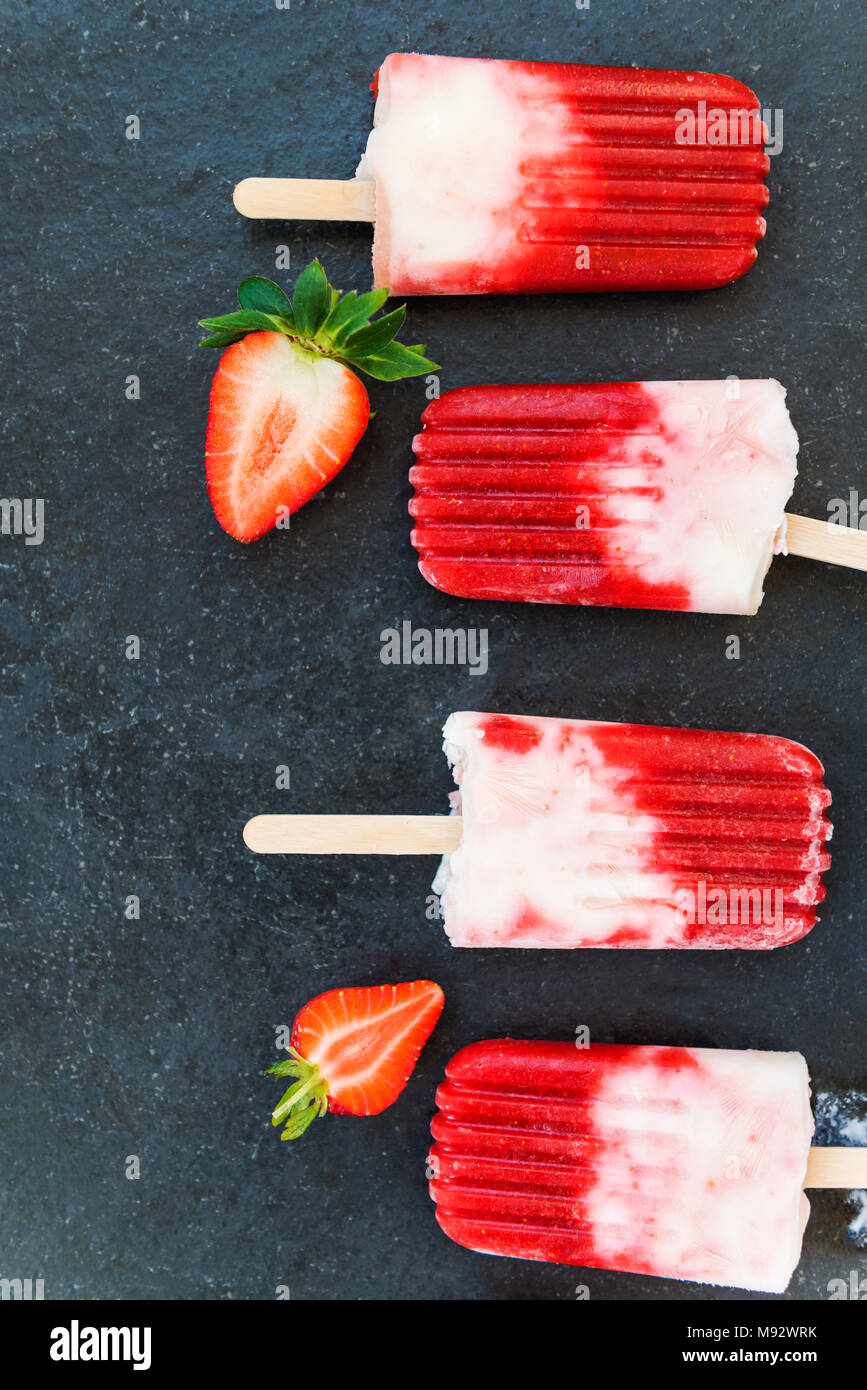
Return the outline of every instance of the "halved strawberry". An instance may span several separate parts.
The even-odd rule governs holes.
[[[331,990],[313,999],[296,1015],[288,1049],[290,1058],[267,1069],[266,1074],[289,1075],[296,1079],[273,1112],[272,1123],[276,1126],[285,1122],[283,1140],[299,1137],[316,1117],[330,1110],[336,1114],[376,1115],[391,1105],[406,1085],[421,1050],[439,1018],[445,998],[438,984],[424,980],[409,983]]]
[[[212,385],[206,443],[207,486],[212,505],[222,528],[237,539],[251,542],[275,527],[278,521],[299,509],[344,466],[366,427],[369,416],[369,399],[363,383],[345,366],[300,348],[281,333],[262,331],[249,336],[225,350]]]
[[[436,370],[420,346],[409,347],[393,341],[405,318],[405,306],[370,321],[388,296],[385,289],[358,296],[352,291],[344,295],[330,286],[317,260],[300,275],[291,301],[275,283],[258,276],[243,281],[237,292],[242,311],[200,323],[213,332],[201,345],[225,349],[212,385],[206,443],[207,486],[220,525],[238,540],[251,541],[282,524],[343,467],[365,429],[370,415],[368,393],[350,366],[383,380],[392,380]]]

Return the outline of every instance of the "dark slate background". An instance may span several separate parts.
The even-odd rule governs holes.
[[[242,276],[274,273],[275,247],[290,245],[294,275],[315,254],[343,288],[370,286],[368,227],[252,224],[233,212],[231,186],[247,174],[350,177],[370,128],[370,76],[388,50],[714,69],[742,78],[785,115],[785,149],[772,163],[768,235],[746,280],[708,294],[413,301],[407,341],[424,341],[442,368],[443,389],[473,382],[774,375],[784,382],[803,447],[794,509],[817,516],[863,481],[859,355],[861,244],[857,179],[863,160],[857,7],[803,0],[597,0],[580,13],[568,0],[487,4],[326,0],[95,4],[4,0],[1,68],[7,95],[0,178],[8,194],[2,494],[46,498],[46,538],[41,548],[2,538],[2,1135],[4,1275],[45,1278],[47,1298],[271,1299],[282,1284],[298,1299],[571,1299],[582,1281],[595,1299],[732,1299],[742,1294],[632,1276],[485,1258],[452,1245],[437,1228],[423,1177],[434,1088],[451,1053],[486,1036],[567,1038],[584,1022],[597,1040],[803,1050],[819,1090],[865,1089],[862,810],[867,792],[864,734],[863,575],[792,559],[776,561],[756,619],[465,603],[439,594],[420,579],[409,543],[409,445],[425,402],[423,381],[371,386],[376,417],[346,469],[284,532],[245,549],[218,529],[203,489],[203,435],[214,356],[196,350],[198,317],[229,311]],[[241,845],[244,819],[262,811],[438,812],[451,784],[439,743],[444,716],[461,707],[774,732],[807,742],[823,758],[834,797],[834,864],[821,923],[805,942],[769,954],[454,951],[424,911],[432,860],[255,860]],[[293,1147],[272,1132],[274,1029],[322,989],[433,976],[446,990],[445,1013],[399,1103],[376,1119],[326,1118]],[[491,670],[383,667],[379,631],[408,618],[415,626],[487,626]],[[815,1300],[859,1262],[842,1194],[816,1194],[802,1262],[786,1297]],[[126,895],[140,895],[141,920],[124,920]],[[291,766],[291,791],[275,790],[275,767]],[[724,659],[727,634],[741,636],[741,660]],[[127,635],[141,637],[141,660],[124,658]],[[141,376],[141,400],[124,399],[130,373]],[[141,1157],[141,1179],[123,1177],[128,1154]],[[123,134],[130,113],[142,120],[138,142]]]

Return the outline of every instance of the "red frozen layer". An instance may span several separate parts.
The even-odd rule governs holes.
[[[629,1059],[631,1047],[600,1046],[579,1050],[569,1043],[519,1042],[508,1039],[472,1044],[452,1058],[436,1094],[437,1113],[430,1124],[434,1143],[429,1156],[430,1188],[439,1225],[456,1243],[487,1253],[561,1263],[606,1267],[597,1254],[593,1226],[584,1200],[607,1153],[607,1141],[592,1124],[592,1103],[608,1070]],[[665,1050],[658,1049],[657,1064],[665,1063]],[[672,1049],[676,1063],[685,1064],[677,1049]]]
[[[761,123],[731,113],[760,112],[758,97],[742,83],[723,75],[558,65],[547,74],[575,109],[574,157],[541,153],[524,168],[523,227],[511,257],[497,269],[498,288],[509,291],[679,289],[714,288],[743,276],[757,258],[756,245],[767,229],[762,212],[770,198],[764,180],[770,165],[763,148],[768,133]],[[725,127],[738,130],[739,143],[716,146],[677,144],[678,112],[699,107],[725,112]],[[578,246],[587,246],[587,269],[576,266]]]
[[[646,438],[648,462],[663,439],[659,408],[639,383],[568,386],[472,387],[450,391],[426,408],[413,446],[417,461],[408,475],[415,492],[408,508],[416,523],[411,536],[422,574],[433,586],[456,596],[519,601],[688,609],[690,596],[686,586],[649,584],[617,555],[610,538],[623,513],[624,491],[613,489],[625,439]],[[591,525],[575,526],[581,507],[587,507]]]

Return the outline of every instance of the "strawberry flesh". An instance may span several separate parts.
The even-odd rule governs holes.
[[[369,399],[364,385],[346,365],[303,349],[280,332],[254,332],[228,347],[222,356],[212,385],[206,443],[208,493],[221,527],[238,540],[252,541],[274,528],[281,519],[298,510],[343,467],[365,429],[369,418]]]
[[[328,1086],[328,1110],[335,1114],[376,1115],[391,1105],[406,1085],[422,1048],[438,1019],[445,999],[439,985],[423,980],[409,983],[333,990],[314,998],[300,1011],[293,1025],[291,1045],[306,1060],[317,1067]]]

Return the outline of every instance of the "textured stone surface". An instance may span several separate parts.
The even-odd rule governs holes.
[[[596,1040],[801,1049],[821,1090],[863,1086],[864,732],[863,575],[777,560],[755,620],[488,605],[439,596],[417,575],[406,513],[410,440],[425,402],[422,382],[372,386],[376,418],[343,474],[282,533],[245,549],[218,530],[203,488],[202,442],[213,357],[197,350],[197,317],[229,311],[241,276],[273,272],[276,245],[289,244],[295,271],[317,253],[341,286],[369,284],[369,228],[243,223],[230,205],[232,184],[245,174],[351,175],[370,123],[369,76],[389,49],[716,69],[742,78],[785,115],[785,149],[772,163],[769,232],[754,270],[733,288],[697,295],[413,302],[408,341],[426,341],[447,387],[489,381],[775,374],[784,382],[803,447],[794,508],[817,516],[858,482],[863,453],[859,351],[861,248],[854,181],[861,161],[857,7],[807,1],[597,0],[583,13],[566,1],[487,5],[294,0],[287,11],[268,4],[51,4],[5,0],[0,67],[8,95],[0,167],[8,192],[2,493],[47,499],[44,545],[0,539],[3,717],[2,1064],[0,1149],[5,1195],[3,1274],[45,1278],[47,1297],[270,1299],[286,1283],[295,1298],[569,1298],[583,1281],[594,1299],[739,1297],[642,1278],[486,1259],[451,1245],[435,1224],[423,1174],[434,1088],[449,1055],[482,1036],[565,1037],[587,1022]],[[241,845],[241,824],[254,811],[438,811],[450,784],[438,737],[447,712],[464,707],[757,730],[800,738],[822,756],[834,797],[834,864],[821,923],[804,943],[770,954],[455,952],[423,911],[433,864],[424,860],[255,860]],[[425,976],[444,985],[447,1009],[405,1093],[391,1111],[368,1121],[328,1118],[292,1147],[269,1129],[274,1028],[323,988]],[[379,631],[406,618],[418,626],[487,626],[490,672],[382,666]],[[818,1194],[790,1299],[825,1298],[827,1281],[858,1264],[841,1195]],[[742,659],[724,659],[727,634],[741,635]],[[126,895],[141,896],[141,920],[124,920]],[[275,790],[275,767],[291,765],[291,791]],[[128,374],[141,376],[141,400],[124,399]],[[128,1154],[140,1155],[141,1179],[123,1177]],[[127,115],[140,116],[141,139],[124,138]],[[140,660],[124,658],[127,635],[140,636]]]

